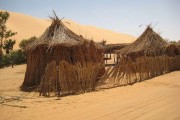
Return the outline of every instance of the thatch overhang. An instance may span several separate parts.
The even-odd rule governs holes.
[[[89,45],[89,43],[94,43],[95,47],[98,49],[103,50],[104,48],[100,45],[99,44],[92,41],[93,40],[88,40],[84,38],[80,35],[78,35],[72,31],[63,24],[62,19],[60,20],[55,13],[55,18],[51,17],[52,21],[52,23],[46,30],[39,38],[39,39],[27,46],[26,51],[31,51],[35,49],[40,46],[45,46],[49,49],[60,46],[72,47],[73,46],[80,46]]]
[[[164,54],[165,50],[165,46],[169,45],[168,44],[160,35],[153,31],[153,29],[149,26],[148,26],[141,36],[135,41],[131,44],[124,48],[116,52],[120,55],[123,56],[132,56],[136,57],[141,56],[159,56],[163,54]]]
[[[176,45],[180,50],[180,41],[176,43]]]
[[[129,43],[122,43],[120,44],[107,44],[105,47],[105,53],[117,53],[115,52],[129,45]]]
[[[171,43],[166,46],[165,47],[165,54],[171,57],[173,57],[177,55],[180,55],[180,45]]]

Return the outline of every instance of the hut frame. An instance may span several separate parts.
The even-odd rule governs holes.
[[[27,67],[24,81],[22,85],[21,89],[27,91],[37,88],[42,96],[58,95],[77,94],[85,92],[94,90],[100,77],[104,74],[105,70],[103,59],[103,49],[96,43],[92,41],[84,39],[83,37],[76,34],[65,26],[62,21],[62,19],[60,20],[54,12],[55,17],[52,17],[52,23],[38,40],[34,42],[27,47]]]

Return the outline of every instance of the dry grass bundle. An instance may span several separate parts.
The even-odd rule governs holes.
[[[129,45],[129,43],[123,43],[121,44],[107,44],[105,47],[105,53],[115,53],[115,51],[119,50]]]
[[[42,78],[40,88],[40,95],[48,96],[53,95],[49,93],[55,93],[55,95],[62,95],[75,94],[87,92],[95,90],[95,89],[97,82],[97,74],[99,70],[100,70],[102,66],[99,64],[89,63],[85,64],[77,63],[73,65],[68,63],[65,61],[59,61],[57,62],[53,61],[47,65],[46,70]]]

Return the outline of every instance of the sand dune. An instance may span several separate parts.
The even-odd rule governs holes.
[[[39,37],[51,23],[50,20],[46,20],[32,17],[33,16],[30,16],[18,13],[12,12],[10,12],[10,17],[7,24],[7,27],[12,30],[18,33],[14,38],[18,41],[17,42],[14,48],[17,49],[18,49],[19,42],[23,39],[29,38],[33,36],[35,36]],[[92,39],[97,42],[99,42],[103,40],[104,38],[107,42],[108,43],[130,43],[136,39],[134,36],[126,34],[119,33],[108,30],[103,29],[91,26],[82,25],[75,22],[71,20],[65,19],[63,21],[66,26],[79,35],[81,35],[88,39]]]
[[[54,120],[58,119],[67,120],[131,120],[150,120],[180,120],[180,113],[179,115],[180,108],[180,94],[180,71],[171,72],[171,73],[150,79],[141,83],[137,83],[132,86],[120,87],[111,89],[101,90],[100,91],[83,94],[73,96],[61,97],[60,99],[56,97],[48,98],[39,97],[38,94],[32,93],[24,93],[18,90],[23,80],[26,67],[25,65],[19,65],[12,69],[11,67],[2,69],[0,69],[0,95],[4,97],[21,96],[21,101],[7,102],[6,105],[0,105],[0,114],[1,120],[41,120]],[[12,107],[12,106],[16,105],[27,108]],[[8,73],[11,72],[11,75]]]
[[[16,39],[16,43],[14,47],[14,49],[18,49],[20,41],[23,39],[25,39],[29,38],[33,36],[35,36],[39,37],[45,30],[50,24],[51,23],[46,20],[39,19],[26,15],[13,12],[10,12],[10,17],[7,23],[7,25],[8,29],[12,30],[18,33],[16,34],[18,35],[16,35],[12,38]]]

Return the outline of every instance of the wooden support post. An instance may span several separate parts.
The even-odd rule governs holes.
[[[116,62],[115,57],[115,52],[114,55],[114,64]]]
[[[60,86],[60,82],[59,71],[60,73],[59,68],[59,61],[60,60],[56,61],[56,64],[57,76],[56,82],[57,86],[57,95],[60,96],[61,87]]]

